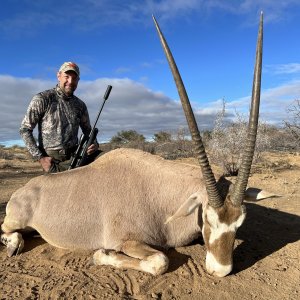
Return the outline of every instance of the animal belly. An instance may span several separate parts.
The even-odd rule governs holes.
[[[52,245],[59,248],[68,249],[77,249],[92,250],[102,248],[101,242],[99,234],[101,231],[94,227],[89,224],[84,224],[84,226],[80,226],[80,224],[73,224],[73,226],[62,226],[59,224],[51,224],[51,226],[46,226],[44,222],[43,224],[35,224],[34,228],[39,232],[43,239]]]

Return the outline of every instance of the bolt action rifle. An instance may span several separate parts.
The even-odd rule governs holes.
[[[69,168],[69,170],[72,169],[82,166],[85,163],[87,155],[87,150],[92,143],[93,143],[96,138],[98,131],[99,130],[95,127],[97,123],[105,103],[108,98],[111,91],[112,87],[111,85],[108,85],[105,94],[103,98],[103,102],[96,119],[94,124],[88,136],[82,134],[79,140],[79,143],[77,148],[74,154],[73,154]]]

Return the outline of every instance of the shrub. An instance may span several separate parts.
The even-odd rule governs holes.
[[[153,138],[155,142],[160,143],[170,142],[172,141],[172,137],[171,133],[164,131],[160,131],[154,134],[154,138]]]
[[[136,142],[140,143],[141,142],[145,142],[145,137],[134,130],[130,130],[126,131],[122,131],[117,133],[117,135],[113,136],[110,141],[111,143],[120,144],[126,144],[130,142]]]
[[[3,159],[9,160],[13,159],[14,156],[12,151],[9,151],[9,149],[4,149],[6,148],[2,147],[0,149],[0,158]]]
[[[289,116],[289,121],[284,121],[285,127],[289,133],[292,138],[293,142],[295,143],[295,147],[298,148],[300,147],[300,99],[296,99],[287,109],[287,112]]]
[[[221,166],[225,175],[237,175],[241,162],[242,155],[244,150],[244,145],[246,137],[248,122],[245,117],[235,112],[237,121],[235,122],[225,122],[225,102],[224,100],[222,110],[217,115],[214,127],[212,131],[208,145],[211,162]],[[253,160],[254,164],[260,157],[262,152],[268,150],[270,147],[270,137],[268,134],[268,126],[262,122],[259,122],[256,142],[256,146]]]

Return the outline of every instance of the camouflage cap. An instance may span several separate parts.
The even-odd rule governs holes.
[[[59,72],[61,72],[74,71],[78,76],[78,77],[80,76],[80,72],[79,68],[77,64],[73,62],[66,62],[64,63],[63,63],[59,70]]]

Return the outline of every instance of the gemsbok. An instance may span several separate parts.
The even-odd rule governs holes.
[[[21,253],[24,243],[22,235],[23,230],[33,229],[39,232],[42,238],[52,245],[60,248],[96,250],[93,257],[94,264],[109,265],[118,268],[133,269],[158,275],[168,271],[168,257],[160,250],[189,244],[202,233],[207,251],[206,258],[206,269],[211,274],[222,277],[230,273],[232,269],[232,257],[236,232],[245,220],[246,212],[243,202],[248,197],[253,197],[253,190],[247,189],[247,185],[254,152],[258,124],[261,78],[263,26],[263,18],[261,14],[258,36],[249,124],[242,164],[235,185],[220,175],[215,177],[210,166],[184,85],[170,50],[155,18],[153,19],[173,74],[195,147],[200,166],[176,163],[139,150],[129,149],[119,149],[106,153],[90,165],[60,173],[43,175],[32,179],[23,187],[17,190],[11,197],[7,205],[5,218],[2,227],[1,241],[7,246],[8,256]],[[262,191],[257,194],[257,198],[264,198],[270,196]]]

